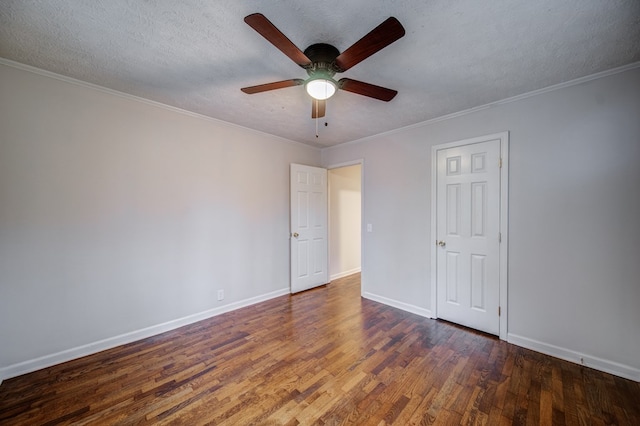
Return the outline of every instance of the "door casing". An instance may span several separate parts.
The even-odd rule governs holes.
[[[508,285],[507,281],[508,261],[508,177],[509,164],[508,159],[509,132],[504,132],[432,146],[431,160],[431,237],[430,241],[431,253],[431,310],[433,318],[437,318],[437,264],[436,260],[437,254],[435,239],[437,231],[437,152],[440,150],[468,145],[498,139],[500,140],[500,155],[501,159],[500,180],[500,225],[501,241],[499,251],[499,284],[500,300],[499,337],[503,340],[507,340],[508,320]]]

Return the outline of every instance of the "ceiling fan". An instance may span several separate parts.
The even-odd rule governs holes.
[[[405,30],[398,20],[393,17],[387,19],[347,49],[341,53],[332,45],[321,43],[311,45],[302,51],[295,45],[263,15],[258,13],[245,16],[244,21],[267,40],[297,64],[306,70],[309,77],[305,79],[293,79],[241,88],[244,93],[252,94],[289,87],[304,85],[307,91],[314,99],[312,103],[312,118],[324,117],[326,108],[326,100],[340,89],[388,102],[395,97],[397,91],[371,84],[347,78],[343,78],[338,81],[333,80],[334,75],[347,70],[404,36]]]

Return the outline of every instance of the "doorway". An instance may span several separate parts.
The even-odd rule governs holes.
[[[362,208],[363,160],[357,160],[352,162],[335,165],[327,169],[292,163],[290,177],[290,219],[291,223],[290,236],[291,293],[307,290],[340,278],[361,272],[362,252]]]
[[[333,167],[328,170],[329,197],[329,277],[331,281],[350,275],[361,272],[362,252],[362,162],[346,164]]]

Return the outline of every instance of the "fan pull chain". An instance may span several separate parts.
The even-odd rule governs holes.
[[[318,113],[318,100],[316,99],[314,99],[315,105],[316,117],[315,121],[316,129],[316,138],[319,138],[318,121],[319,120]]]

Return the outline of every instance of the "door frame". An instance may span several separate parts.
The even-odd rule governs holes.
[[[497,133],[432,146],[431,153],[431,262],[431,308],[432,318],[438,318],[437,307],[437,252],[435,243],[437,232],[437,152],[441,150],[479,143],[499,139],[500,143],[501,168],[500,173],[500,204],[499,213],[500,217],[499,224],[501,236],[501,241],[499,249],[499,304],[500,308],[499,325],[499,339],[507,340],[508,322],[508,192],[509,158],[508,154],[509,146],[509,131]]]
[[[365,204],[365,162],[363,158],[355,160],[333,164],[326,166],[326,169],[329,170],[357,165],[361,166],[360,174],[361,184],[361,192],[360,196],[361,206],[360,222],[361,232],[360,240],[361,268],[361,281],[360,285],[361,293],[361,297],[365,292],[365,287],[366,283],[365,276],[365,249],[364,240],[365,226],[364,222],[365,212],[364,208]],[[331,189],[328,185],[328,198],[330,199],[330,193]],[[328,268],[330,271],[330,254],[327,259],[329,263]],[[331,224],[329,219],[329,237]],[[330,209],[330,200],[327,207]],[[328,241],[328,245],[330,248],[330,241]]]

